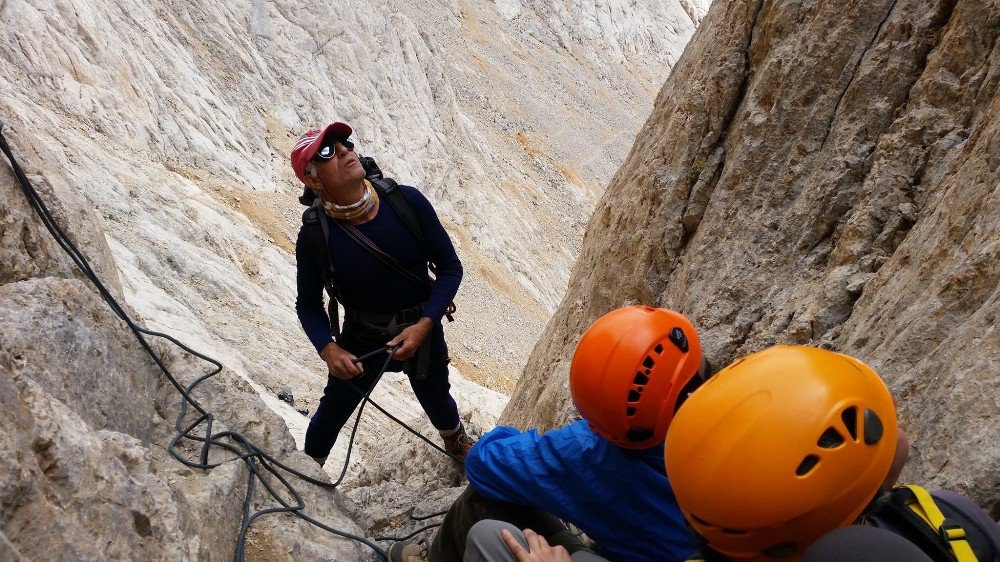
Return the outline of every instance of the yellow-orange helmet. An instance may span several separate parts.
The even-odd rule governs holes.
[[[583,335],[573,356],[569,378],[570,391],[576,408],[596,433],[622,447],[636,449],[647,448],[662,443],[675,410],[682,399],[702,381],[697,375],[702,361],[701,346],[693,325],[685,316],[672,310],[640,306],[631,306],[615,310],[599,318]]]
[[[734,560],[797,560],[811,543],[832,529],[851,524],[875,496],[891,467],[897,441],[897,418],[891,394],[877,374],[860,360],[841,354],[811,347],[776,346],[746,357],[723,369],[692,395],[673,420],[666,441],[665,456],[667,473],[680,508],[693,528],[715,550]]]

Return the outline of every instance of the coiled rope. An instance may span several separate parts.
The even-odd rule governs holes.
[[[48,231],[93,285],[111,309],[131,330],[142,347],[181,396],[181,410],[175,422],[177,432],[167,447],[173,457],[188,467],[209,470],[223,463],[209,463],[209,453],[213,446],[231,453],[248,467],[247,490],[242,509],[242,521],[235,552],[236,562],[244,562],[246,537],[252,523],[261,516],[272,513],[289,513],[335,535],[367,545],[383,560],[388,560],[387,552],[372,540],[327,525],[304,513],[305,501],[284,475],[288,474],[323,488],[336,488],[345,476],[363,408],[369,403],[388,417],[436,449],[454,459],[459,460],[371,400],[370,395],[388,367],[398,348],[380,348],[364,356],[357,361],[388,351],[387,359],[376,376],[376,381],[367,392],[363,392],[353,384],[348,385],[364,397],[358,409],[342,471],[335,482],[324,482],[288,467],[240,433],[231,431],[211,432],[215,416],[190,395],[198,385],[220,373],[224,366],[215,359],[194,350],[168,334],[150,330],[137,324],[117,301],[91,267],[85,256],[56,222],[50,211],[21,168],[3,134],[4,123],[0,119],[0,149],[6,156],[28,202]],[[145,336],[162,338],[212,366],[207,372],[186,387],[182,386],[151,346]],[[251,511],[258,482],[279,506]],[[188,460],[176,446],[184,439],[202,443],[199,461]],[[405,540],[421,532],[439,525],[428,525],[405,537],[378,537],[373,540]],[[286,501],[267,478],[266,473],[277,480],[292,502]],[[198,415],[194,422],[184,426],[190,406]],[[423,520],[446,513],[440,512],[419,518],[410,516],[415,520]],[[204,427],[204,435],[194,433],[199,427]]]

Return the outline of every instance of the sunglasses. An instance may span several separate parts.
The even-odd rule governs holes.
[[[354,143],[347,138],[335,137],[324,141],[324,145],[318,150],[315,156],[315,159],[325,161],[333,158],[336,153],[336,145],[341,144],[347,151],[352,151],[354,147]]]

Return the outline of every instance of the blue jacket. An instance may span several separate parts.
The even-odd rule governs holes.
[[[465,467],[469,482],[477,492],[492,500],[530,506],[545,510],[577,526],[598,543],[601,555],[615,562],[655,561],[660,562],[683,561],[696,552],[697,545],[684,520],[666,476],[662,445],[644,450],[623,449],[595,434],[583,420],[541,435],[535,429],[523,433],[511,427],[499,427],[484,435],[468,454]]]
[[[388,204],[381,202],[376,217],[356,227],[385,252],[391,255],[416,275],[429,280],[427,261],[433,261],[437,266],[436,278],[430,290],[416,285],[391,269],[333,225],[329,228],[328,243],[340,293],[340,303],[346,309],[369,313],[389,313],[413,307],[425,302],[424,315],[439,323],[449,303],[454,299],[463,275],[463,269],[449,237],[429,201],[415,188],[404,185],[398,186],[415,211],[428,247],[426,252]],[[301,227],[296,245],[297,277],[296,309],[301,325],[318,352],[333,339],[323,299],[324,288],[322,275],[312,257],[305,228]]]

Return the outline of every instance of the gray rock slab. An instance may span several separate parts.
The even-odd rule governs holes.
[[[115,430],[148,442],[154,413],[152,396],[157,370],[149,356],[135,345],[134,336],[83,281],[47,277],[0,285],[0,347],[13,356],[19,371],[39,384],[50,394],[69,406],[93,428]]]
[[[708,357],[718,365],[776,343],[821,345],[851,354],[874,366],[897,396],[901,421],[915,448],[905,480],[964,491],[1000,519],[1000,397],[995,382],[1000,374],[1000,339],[994,325],[1000,306],[1000,194],[1000,60],[996,55],[995,5],[977,1],[911,0],[847,1],[833,5],[787,1],[739,0],[715,3],[664,86],[630,154],[608,186],[591,220],[565,297],[533,352],[501,421],[518,425],[554,427],[574,415],[566,384],[569,360],[580,335],[593,320],[615,307],[637,303],[670,307],[686,313],[699,329]]]

